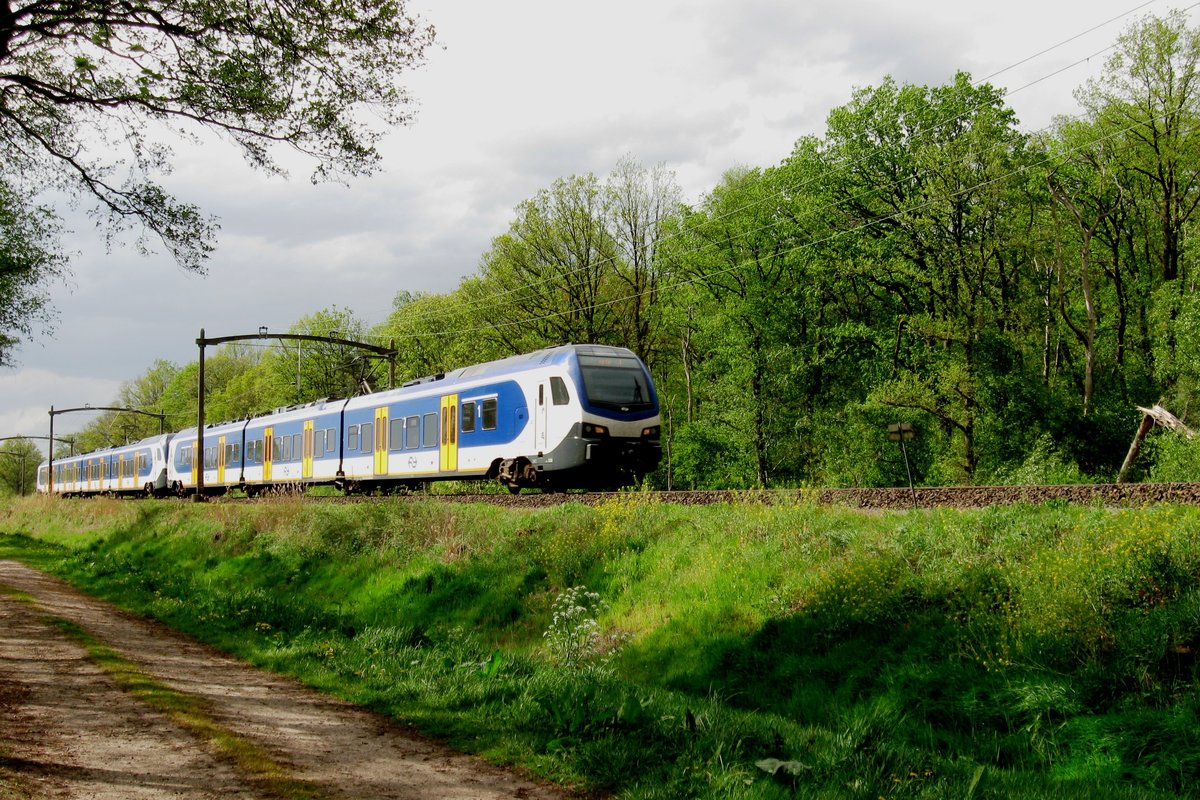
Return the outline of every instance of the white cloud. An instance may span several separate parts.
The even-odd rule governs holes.
[[[80,407],[86,404],[105,405],[118,389],[122,381],[105,378],[94,378],[65,375],[43,369],[24,368],[2,378],[4,398],[0,411],[0,429],[4,436],[49,436],[50,409],[53,404],[59,409]],[[94,416],[85,412],[55,416],[55,438],[83,429]],[[46,400],[57,397],[57,402]],[[36,442],[44,447],[45,442]]]

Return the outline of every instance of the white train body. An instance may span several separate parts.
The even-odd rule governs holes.
[[[350,489],[388,488],[446,479],[497,479],[515,492],[524,487],[559,488],[609,488],[632,482],[656,468],[661,456],[659,406],[651,375],[631,350],[597,345],[564,345],[422,379],[399,388],[343,400],[322,401],[232,423],[220,423],[204,428],[204,458],[196,458],[197,433],[194,429],[168,435],[163,487],[182,494],[195,492],[203,469],[203,492],[220,493],[236,487],[252,492],[272,488],[332,483]]]
[[[96,494],[138,494],[161,495],[167,491],[167,451],[172,434],[165,434],[145,439],[136,443],[54,460],[53,492],[57,494],[73,495]],[[48,478],[48,463],[43,463],[38,468],[37,489],[41,494],[50,491],[50,482]]]

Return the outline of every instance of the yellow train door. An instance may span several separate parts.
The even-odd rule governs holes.
[[[267,427],[264,432],[263,467],[263,481],[268,483],[272,478],[273,446],[274,439],[272,427]]]
[[[457,471],[457,441],[458,421],[457,417],[458,401],[458,395],[445,395],[441,399],[441,423],[440,456],[439,464],[441,472],[452,472]]]
[[[304,422],[302,445],[302,478],[311,478],[313,474],[313,454],[314,420],[309,420]]]
[[[374,475],[379,476],[384,476],[388,474],[388,407],[375,408],[373,449],[374,453]]]
[[[217,459],[217,481],[220,485],[225,483],[225,469],[226,465],[225,450],[225,442],[226,440],[224,436],[218,437],[216,457]]]

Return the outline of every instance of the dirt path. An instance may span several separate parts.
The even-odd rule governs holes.
[[[278,796],[256,774],[118,686],[78,642],[52,623],[52,617],[73,623],[160,683],[201,704],[217,726],[270,754],[270,761],[283,769],[292,787],[305,787],[306,796],[321,798],[456,800],[503,798],[558,800],[570,794],[506,772],[411,735],[378,716],[308,690],[295,682],[253,669],[172,632],[133,617],[79,593],[58,580],[10,561],[0,561],[0,584],[33,600],[0,594],[0,798],[86,798],[94,800],[181,798],[253,798]]]

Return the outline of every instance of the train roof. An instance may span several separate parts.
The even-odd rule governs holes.
[[[155,434],[137,441],[126,444],[115,445],[105,448],[58,457],[54,459],[55,463],[64,463],[73,461],[77,459],[97,458],[152,446],[160,442],[166,441],[175,434],[171,432],[160,434]],[[39,463],[44,466],[48,463],[48,459],[44,459]]]
[[[408,382],[401,388],[446,380],[450,382],[475,378],[508,375],[542,367],[552,364],[566,363],[579,355],[614,356],[637,357],[627,348],[603,345],[587,344],[567,344],[534,351],[472,366],[465,367],[445,373]]]

